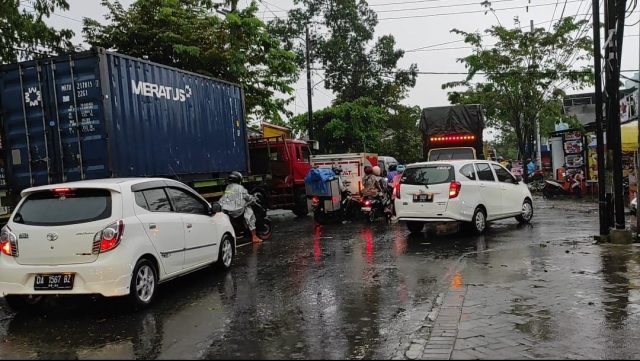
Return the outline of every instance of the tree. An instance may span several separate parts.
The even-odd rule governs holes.
[[[389,117],[388,112],[374,101],[368,98],[359,98],[352,102],[345,102],[328,107],[313,113],[315,134],[320,146],[320,153],[376,152],[380,148],[383,136]],[[292,118],[289,123],[295,131],[301,132],[307,129],[307,117],[305,113]]]
[[[221,6],[209,0],[138,0],[126,9],[117,1],[102,0],[102,4],[109,10],[105,18],[112,23],[106,26],[95,20],[85,18],[83,31],[86,39],[90,44],[112,49],[132,56],[143,57],[156,62],[241,84],[245,92],[247,112],[255,118],[283,124],[283,115],[290,115],[285,106],[292,101],[293,85],[297,79],[299,70],[295,53],[284,49],[280,41],[268,32],[267,25],[255,16],[258,9],[255,1],[245,8],[238,9],[237,0],[226,2],[231,9],[226,11],[224,16],[215,15]],[[279,93],[285,94],[285,98],[275,97]]]
[[[370,9],[365,0],[295,0],[294,4],[303,6],[289,11],[287,20],[275,19],[270,27],[287,42],[287,48],[298,51],[299,59],[303,59],[304,42],[300,41],[307,27],[314,27],[318,25],[320,29],[312,32],[311,46],[314,63],[320,63],[324,72],[324,86],[336,94],[336,104],[343,102],[352,102],[361,97],[367,97],[388,108],[399,103],[406,95],[409,88],[415,86],[417,74],[417,65],[413,64],[407,69],[399,69],[397,63],[404,55],[404,51],[397,49],[394,37],[390,35],[381,36],[372,44],[375,28],[378,22],[376,13]]]
[[[574,70],[574,64],[588,60],[592,51],[592,41],[586,34],[589,28],[587,20],[577,21],[569,16],[556,23],[551,31],[547,31],[543,28],[536,28],[531,32],[525,32],[520,28],[508,29],[497,25],[484,32],[498,41],[491,47],[483,45],[483,36],[479,33],[470,33],[454,29],[453,32],[464,36],[464,41],[473,46],[473,54],[457,60],[465,65],[468,70],[468,75],[465,80],[443,84],[443,89],[461,87],[467,87],[462,91],[450,91],[449,100],[455,104],[482,104],[487,113],[488,125],[496,128],[502,132],[515,134],[520,158],[531,157],[533,140],[537,121],[541,121],[541,128],[549,130],[556,121],[572,122],[563,114],[560,101],[565,94],[565,88],[581,89],[593,82],[593,73],[590,65],[583,65]],[[471,81],[477,78],[482,78],[476,82]]]
[[[57,30],[47,25],[44,20],[52,15],[56,9],[68,10],[69,6],[66,0],[32,0],[28,1],[12,0],[2,0],[0,4],[0,64],[9,63],[41,56],[45,56],[72,49],[71,39],[75,33],[67,29]],[[19,9],[22,4],[23,10]]]
[[[387,124],[388,128],[387,132],[388,136],[383,139],[380,147],[376,152],[381,155],[392,156],[402,163],[407,164],[419,161],[423,158],[422,149],[423,146],[421,133],[418,129],[417,124],[420,118],[421,110],[419,106],[409,107],[400,105],[396,107]]]

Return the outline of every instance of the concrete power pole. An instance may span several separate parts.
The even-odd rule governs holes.
[[[609,232],[609,227],[605,195],[605,157],[604,150],[603,117],[602,88],[602,64],[601,53],[600,30],[600,17],[599,0],[593,0],[593,26],[594,48],[594,62],[595,84],[595,108],[597,151],[598,193],[599,205],[599,213],[600,235],[605,237]]]
[[[620,110],[619,98],[620,94],[619,87],[621,58],[626,4],[626,0],[606,0],[605,5],[605,35],[606,39],[605,46],[605,62],[607,129],[607,147],[612,166],[613,180],[613,208],[615,216],[615,229],[620,230],[625,229],[624,198],[621,145]]]
[[[307,79],[307,87],[308,109],[308,136],[309,140],[313,140],[314,135],[313,130],[313,118],[312,95],[312,91],[311,70],[310,66],[311,62],[310,57],[310,49],[309,28],[308,24],[305,29],[306,31],[305,44]]]
[[[536,131],[537,159],[537,163],[538,169],[542,170],[541,148],[541,143],[540,126],[540,122],[538,117],[536,117]],[[534,22],[532,18],[530,21],[530,30],[533,36],[534,28]]]

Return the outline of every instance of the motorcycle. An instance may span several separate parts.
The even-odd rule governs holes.
[[[314,219],[318,224],[323,224],[333,219],[340,221],[352,221],[355,217],[355,213],[357,210],[358,202],[347,189],[341,194],[340,206],[338,210],[328,210],[325,204],[326,201],[333,203],[334,201],[333,197],[311,196],[311,206]],[[330,207],[334,209],[339,207]]]
[[[374,222],[376,218],[381,217],[385,217],[388,222],[390,222],[392,215],[392,211],[385,205],[380,197],[370,197],[366,196],[361,199],[362,208],[361,206],[361,211],[366,221],[370,223]]]
[[[248,204],[247,206],[252,208],[256,219],[256,235],[263,240],[267,240],[271,238],[273,230],[272,226],[272,222],[267,215],[267,211],[261,204],[256,201]],[[251,233],[244,219],[244,213],[237,217],[232,217],[226,209],[224,213],[228,215],[238,240],[244,238],[251,238]]]
[[[536,170],[531,174],[530,174],[526,182],[530,191],[541,191],[544,189],[545,185],[544,174],[542,170]]]
[[[542,192],[544,198],[552,198],[558,196],[566,196],[573,195],[577,197],[581,197],[581,190],[579,186],[572,188],[572,182],[569,178],[563,182],[556,180],[546,180]]]

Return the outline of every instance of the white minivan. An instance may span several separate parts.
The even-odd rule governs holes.
[[[180,182],[159,178],[132,178],[92,180],[30,188],[23,191],[21,200],[0,235],[0,293],[11,308],[20,310],[35,306],[47,295],[100,294],[107,297],[128,295],[134,307],[142,307],[150,304],[160,283],[217,262],[222,269],[230,268],[235,251],[235,235],[228,216],[222,212],[219,205],[212,206],[192,189]]]
[[[395,209],[399,221],[405,221],[410,231],[416,233],[421,232],[426,222],[463,222],[478,234],[483,233],[486,228],[486,222],[505,218],[514,217],[521,223],[528,223],[533,217],[532,197],[526,184],[518,177],[513,176],[508,170],[496,162],[484,160],[455,160],[451,161],[437,161],[412,164],[407,166],[395,190]]]

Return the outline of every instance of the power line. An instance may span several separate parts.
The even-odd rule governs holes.
[[[428,48],[436,47],[442,45],[446,45],[455,43],[464,42],[464,39],[459,39],[457,40],[456,40],[440,43],[424,46],[407,50],[405,50],[405,54],[407,52],[412,52],[417,51]],[[534,26],[548,23],[549,21],[541,21],[543,22],[535,23]],[[484,34],[486,35],[481,35],[481,37],[486,37],[491,35],[488,34]],[[576,16],[588,15],[590,14],[580,14]],[[522,29],[526,28],[526,26],[521,26],[520,29]]]
[[[421,15],[417,15],[396,17],[380,18],[378,19],[379,21],[390,20],[408,19],[419,18],[433,17],[442,16],[447,16],[468,14],[479,13],[484,13],[488,10],[480,10],[476,11],[455,12],[447,13],[431,14]],[[546,4],[531,5],[527,5],[511,7],[503,8],[493,9],[493,11],[501,11],[522,9],[526,8],[539,7],[552,6],[556,3],[544,3]],[[567,1],[567,3],[574,3],[584,1],[582,0],[574,0],[570,1]]]
[[[83,21],[78,19],[55,13],[56,12],[51,12],[51,15],[56,16],[63,18],[81,23],[83,23]],[[36,10],[36,8],[30,5],[27,5],[23,4],[23,6]],[[32,14],[36,15],[38,14],[33,11],[31,11],[25,10]]]

